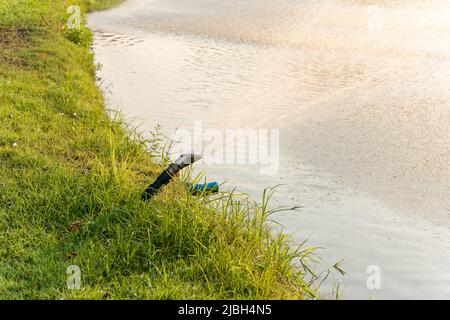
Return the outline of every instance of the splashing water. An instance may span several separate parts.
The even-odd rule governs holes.
[[[281,169],[276,177],[261,177],[258,170],[242,166],[206,167],[211,176],[227,180],[256,196],[267,186],[283,183],[274,204],[291,205],[302,209],[277,216],[300,241],[309,236],[312,242],[326,248],[323,258],[331,263],[342,257],[347,257],[350,275],[345,277],[344,297],[425,298],[450,296],[450,235],[450,165],[450,1],[264,0],[171,0],[161,1],[129,0],[120,8],[90,15],[89,23],[95,30],[95,52],[97,61],[104,65],[100,73],[110,104],[120,106],[125,113],[143,121],[143,128],[151,129],[160,123],[168,135],[179,126],[192,127],[194,121],[201,120],[206,128],[279,128],[281,132]],[[380,265],[383,275],[383,290],[371,291],[366,287],[366,268],[371,265]]]

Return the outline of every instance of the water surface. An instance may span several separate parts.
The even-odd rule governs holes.
[[[450,298],[450,143],[450,6],[448,1],[244,0],[129,0],[119,8],[90,15],[89,24],[95,31],[94,52],[102,68],[99,73],[108,100],[149,131],[158,123],[168,136],[179,127],[193,128],[194,122],[200,120],[205,128],[280,128],[280,171],[274,176],[262,176],[257,166],[203,166],[212,178],[223,180],[258,199],[265,187],[281,184],[272,205],[288,205],[297,209],[276,216],[298,242],[308,238],[310,244],[325,247],[320,253],[328,267],[344,256],[348,262],[343,267],[350,273],[343,278],[334,273],[323,289],[324,293],[340,280],[345,298]],[[368,291],[366,269],[371,265],[379,265],[382,271],[382,289]]]

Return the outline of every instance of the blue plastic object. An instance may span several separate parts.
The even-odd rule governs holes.
[[[192,193],[195,194],[199,194],[204,192],[213,193],[217,193],[219,190],[219,184],[216,182],[210,182],[212,183],[201,184],[197,184],[192,186]]]

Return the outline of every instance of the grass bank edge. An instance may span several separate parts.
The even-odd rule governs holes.
[[[65,27],[68,6],[75,4],[81,6],[83,14],[91,9],[103,9],[121,1],[0,0],[0,13],[11,15],[0,21],[0,46],[2,53],[0,60],[0,118],[4,124],[0,130],[0,178],[2,191],[0,198],[0,297],[8,299],[37,298],[126,299],[308,299],[317,297],[317,278],[312,270],[314,249],[294,245],[284,233],[273,233],[267,221],[272,213],[267,205],[269,190],[262,204],[251,203],[228,192],[215,199],[191,197],[180,178],[149,203],[139,200],[140,191],[165,165],[156,154],[149,154],[146,148],[149,144],[156,150],[161,150],[157,135],[151,141],[145,140],[119,116],[110,118],[106,112],[102,96],[95,84],[95,67],[89,47],[91,36],[85,26],[76,32]],[[82,272],[80,289],[68,291],[67,282],[71,276],[66,273],[68,265],[78,265]]]

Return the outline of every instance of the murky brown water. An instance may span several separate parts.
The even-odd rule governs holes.
[[[130,0],[117,9],[93,14],[89,18],[89,24],[95,31],[95,52],[97,61],[103,65],[100,74],[108,101],[142,123],[142,129],[151,129],[158,123],[168,135],[177,127],[191,128],[200,119],[205,128],[280,128],[280,172],[273,177],[261,176],[258,168],[247,166],[204,166],[209,174],[257,197],[265,187],[283,183],[274,200],[274,205],[282,204],[301,208],[276,216],[299,241],[309,237],[310,242],[327,248],[320,253],[328,265],[344,256],[348,273],[343,280],[344,298],[450,298],[450,101],[450,1],[404,1],[196,0]],[[376,264],[382,269],[382,290],[368,290],[366,268]],[[336,274],[331,282],[341,280]]]

